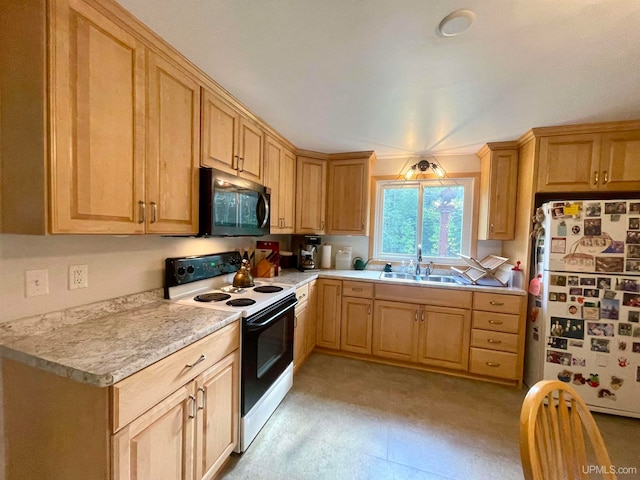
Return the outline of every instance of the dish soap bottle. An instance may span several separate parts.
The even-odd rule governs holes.
[[[407,268],[407,270],[410,275],[414,275],[415,273],[415,266],[413,260],[411,260]]]
[[[400,268],[400,272],[402,273],[406,273],[406,265],[404,259],[401,263]]]

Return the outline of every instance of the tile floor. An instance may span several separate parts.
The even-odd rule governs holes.
[[[219,476],[225,480],[246,479],[283,479],[292,480],[315,479],[366,480],[461,479],[522,479],[518,441],[520,407],[526,391],[477,381],[313,353],[296,375],[293,388],[248,450],[241,456],[233,455]],[[607,445],[614,465],[640,467],[640,420],[597,414],[596,419]]]

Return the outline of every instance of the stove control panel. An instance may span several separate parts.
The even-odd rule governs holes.
[[[210,254],[198,256],[166,258],[165,263],[165,298],[168,298],[168,288],[235,272],[238,270],[241,264],[242,258],[239,252],[226,252],[217,254]]]

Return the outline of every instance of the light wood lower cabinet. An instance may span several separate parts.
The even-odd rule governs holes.
[[[423,364],[464,371],[468,369],[469,348],[471,325],[471,311],[463,309],[440,307],[423,306],[420,315],[418,354],[417,361]]]
[[[341,324],[341,335],[340,346],[341,350],[371,355],[372,351],[372,313],[373,301],[369,299],[343,296],[342,301]]]
[[[297,288],[296,295],[299,303],[295,308],[294,335],[294,348],[293,355],[294,373],[299,369],[314,348],[316,339],[316,319],[317,293],[316,281],[309,283]]]
[[[415,362],[417,358],[417,352],[420,305],[376,300],[374,304],[373,331],[373,340],[372,353],[376,356],[411,362]]]
[[[157,362],[110,387],[102,388],[80,383],[9,360],[3,362],[3,384],[5,395],[7,480],[35,479],[60,480],[112,479],[119,480],[209,480],[217,473],[237,443],[239,414],[239,323],[234,323]]]
[[[318,279],[318,286],[317,327],[316,343],[318,346],[337,350],[340,349],[341,317],[341,291],[342,283],[340,280]]]
[[[307,317],[307,326],[306,330],[307,334],[306,349],[306,354],[308,357],[316,345],[317,325],[318,286],[316,281],[314,281],[309,284],[309,303]]]
[[[294,367],[294,371],[297,371],[306,357],[307,351],[306,345],[307,337],[307,332],[308,302],[306,302],[300,306],[296,306],[295,310],[294,329],[293,361]]]

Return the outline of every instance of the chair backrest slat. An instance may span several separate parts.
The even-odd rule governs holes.
[[[520,419],[520,447],[523,470],[526,480],[543,480],[582,479],[593,478],[590,474],[599,473],[604,480],[617,480],[616,475],[607,468],[612,464],[597,425],[585,403],[571,386],[559,381],[547,380],[539,382],[530,389],[523,403]],[[587,447],[591,447],[594,454],[598,469],[590,469]],[[585,443],[585,430],[589,443]]]

